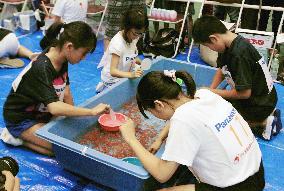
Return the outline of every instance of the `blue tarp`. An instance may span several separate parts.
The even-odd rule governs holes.
[[[18,161],[20,168],[18,175],[21,181],[21,190],[38,191],[54,191],[77,190],[99,190],[110,190],[110,189],[89,181],[77,175],[75,175],[63,169],[54,158],[47,157],[33,152],[24,148],[9,146],[0,141],[0,157],[7,156],[11,156]],[[95,88],[100,79],[100,71],[96,68],[103,54],[103,41],[98,41],[97,47],[95,52],[87,56],[85,60],[78,64],[74,65],[69,65],[69,71],[71,88],[76,106],[87,99],[95,95]],[[262,151],[265,170],[266,182],[266,191],[284,191],[284,135],[283,130],[279,135],[269,142],[258,140]],[[4,125],[2,114],[3,104],[10,89],[12,82],[22,69],[0,69],[0,132]],[[20,36],[20,43],[34,51],[40,51],[39,42],[42,37],[41,30],[33,34],[22,36]],[[278,104],[278,108],[281,108],[282,112],[284,111],[284,88],[282,85],[276,84],[279,99]],[[204,64],[200,59],[198,49],[194,49],[191,57],[193,62]],[[176,59],[185,60],[187,55],[179,54]],[[28,64],[28,60],[24,58],[25,64]]]

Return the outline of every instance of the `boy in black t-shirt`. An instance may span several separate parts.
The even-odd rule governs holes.
[[[275,108],[277,101],[277,94],[266,63],[263,58],[253,46],[242,37],[227,30],[223,23],[213,16],[204,16],[196,20],[193,27],[193,37],[196,42],[202,44],[219,53],[217,61],[218,69],[210,87],[212,91],[218,94],[224,98],[230,101],[233,105],[249,123],[254,133],[266,140],[270,140],[272,136],[278,134],[282,127],[280,110]],[[217,89],[218,85],[225,79],[230,86],[230,88],[225,90]]]

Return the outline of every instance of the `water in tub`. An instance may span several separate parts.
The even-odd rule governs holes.
[[[127,157],[134,157],[135,155],[134,153],[128,145],[123,139],[120,132],[108,132],[101,129],[99,124],[97,123],[91,126],[89,131],[82,135],[77,138],[75,141],[83,145],[87,145],[92,148],[96,150],[111,156],[121,159]],[[136,136],[141,143],[147,149],[155,140],[165,124],[165,122],[159,119],[148,113],[147,114],[149,119],[144,118],[144,116],[140,113],[134,98],[128,102],[122,105],[122,106],[117,112],[122,113],[130,118],[135,121],[137,125],[136,130]]]

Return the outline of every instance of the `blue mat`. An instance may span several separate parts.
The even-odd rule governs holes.
[[[112,190],[105,187],[89,181],[77,175],[75,175],[63,169],[54,158],[47,157],[33,152],[24,148],[8,146],[0,141],[0,157],[7,156],[11,156],[18,161],[20,168],[18,176],[21,180],[21,191],[63,191],[68,190],[77,191],[75,190],[93,191]],[[103,41],[98,41],[97,47],[95,52],[87,56],[86,59],[79,64],[75,65],[69,65],[69,69],[71,88],[76,106],[87,99],[95,95],[95,87],[100,79],[100,71],[96,68],[103,54]],[[266,182],[266,191],[284,191],[284,135],[283,130],[276,138],[269,142],[258,140],[262,151],[265,170]],[[3,104],[10,90],[12,82],[22,69],[0,69],[0,128],[4,128],[4,124],[2,115]],[[42,37],[41,31],[35,33],[30,35],[20,36],[20,43],[34,51],[40,51],[39,42]],[[284,111],[284,88],[282,85],[276,84],[279,99],[278,104],[278,108],[281,108],[282,112]],[[205,64],[200,58],[198,49],[194,47],[191,57],[191,61],[195,63]],[[186,60],[187,55],[179,54],[176,58],[180,60]],[[23,59],[25,64],[29,64],[27,59]]]

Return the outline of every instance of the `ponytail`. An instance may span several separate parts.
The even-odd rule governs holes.
[[[45,36],[43,38],[40,42],[40,45],[43,50],[51,46],[55,46],[57,44],[58,40],[58,38],[57,38],[60,33],[61,29],[64,28],[64,23],[60,22],[56,22],[54,23],[50,26],[46,32]]]

